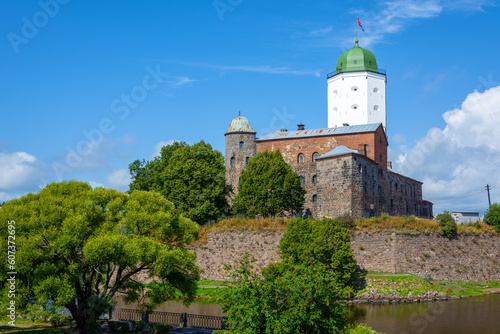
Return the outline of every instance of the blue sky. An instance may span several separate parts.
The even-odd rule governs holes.
[[[48,183],[65,179],[75,179],[122,190],[128,189],[128,164],[137,159],[151,159],[162,144],[177,140],[192,143],[204,140],[224,152],[224,134],[231,119],[241,111],[260,135],[282,127],[292,129],[301,121],[309,128],[327,127],[326,73],[334,69],[338,55],[354,45],[356,14],[366,30],[359,33],[360,46],[370,49],[376,55],[379,67],[387,68],[388,135],[390,140],[390,157],[396,170],[424,182],[424,195],[435,203],[435,211],[450,210],[484,211],[487,207],[486,183],[492,186],[492,201],[500,201],[500,87],[500,65],[496,62],[500,52],[499,1],[457,1],[311,1],[307,2],[228,0],[204,1],[112,1],[43,0],[2,2],[0,26],[2,61],[0,65],[0,107],[2,119],[0,141],[0,202],[38,189]]]

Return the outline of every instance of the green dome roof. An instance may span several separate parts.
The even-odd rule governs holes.
[[[357,37],[355,41],[355,46],[351,49],[341,54],[337,61],[336,68],[336,73],[347,72],[365,71],[378,72],[378,68],[376,59],[374,55],[371,51],[361,48],[358,43]]]

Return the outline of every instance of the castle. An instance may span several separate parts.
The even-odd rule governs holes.
[[[307,190],[304,207],[309,210],[315,218],[347,216],[360,217],[376,216],[385,213],[396,216],[407,215],[429,218],[433,217],[432,204],[422,196],[422,183],[393,171],[387,156],[388,141],[386,133],[386,72],[378,68],[376,59],[373,53],[360,47],[357,37],[354,47],[339,56],[335,71],[327,75],[328,101],[328,128],[314,129],[305,129],[304,124],[299,124],[297,130],[281,129],[257,138],[248,120],[241,115],[232,119],[228,129],[225,133],[225,152],[226,180],[234,189],[233,197],[229,199],[230,205],[237,192],[240,173],[246,166],[250,157],[255,157],[257,152],[280,150],[284,159],[300,177],[303,187]]]

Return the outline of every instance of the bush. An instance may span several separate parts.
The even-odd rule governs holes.
[[[50,322],[53,327],[62,327],[70,324],[72,317],[68,315],[55,314],[50,317]]]
[[[112,332],[117,332],[120,327],[121,329],[121,323],[117,321],[108,321],[108,329]]]
[[[346,216],[341,216],[336,218],[335,221],[336,221],[338,225],[342,226],[342,227],[350,229],[351,228],[354,226],[355,220],[354,218],[348,215],[344,215]]]
[[[373,330],[372,328],[365,324],[358,324],[356,327],[352,328],[349,329],[348,334],[376,334],[380,333]]]
[[[148,324],[148,322],[144,321],[132,321],[133,326],[134,330],[139,331],[143,331],[144,329]]]
[[[211,333],[214,334],[230,334],[233,333],[229,330],[215,330]]]
[[[440,230],[441,235],[451,238],[456,235],[457,231],[457,225],[453,218],[449,212],[446,211],[436,216],[436,219],[441,227]]]
[[[130,324],[127,322],[121,322],[120,325],[121,331],[125,333],[128,333],[130,330]]]
[[[158,323],[154,325],[155,332],[153,333],[158,334],[167,333],[172,329],[172,325],[168,324],[162,324]]]
[[[484,222],[490,225],[495,226],[500,229],[500,204],[496,203],[493,203],[489,208],[485,216]]]

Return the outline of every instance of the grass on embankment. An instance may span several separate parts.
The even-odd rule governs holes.
[[[380,217],[355,219],[343,217],[337,219],[342,225],[348,227],[352,233],[361,233],[366,232],[371,233],[380,232],[406,234],[439,234],[441,229],[438,222],[434,220],[417,218],[414,216],[393,217],[383,213]],[[199,244],[205,244],[207,241],[207,235],[211,233],[232,233],[251,232],[255,233],[274,232],[281,232],[287,229],[288,219],[282,218],[246,218],[237,217],[222,220],[209,226],[201,226],[199,237],[194,245]],[[457,235],[499,235],[499,230],[491,226],[483,224],[457,224]]]
[[[380,294],[384,294],[397,295],[407,297],[411,294],[412,296],[422,295],[429,291],[434,292],[443,292],[450,296],[478,296],[490,293],[486,289],[500,288],[500,281],[478,282],[450,281],[433,281],[427,280],[419,276],[410,274],[396,275],[377,273],[369,273],[366,277],[366,287],[358,293],[360,294],[375,290]],[[201,280],[198,284],[198,290],[197,295],[204,298],[209,297],[213,299],[220,296],[220,289],[222,289],[226,282],[222,281],[207,281]]]

